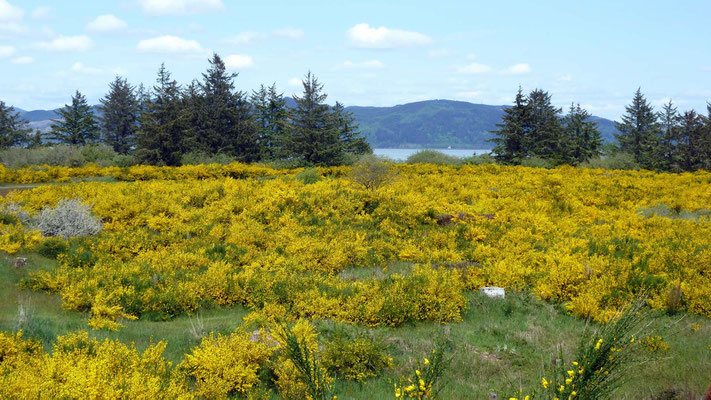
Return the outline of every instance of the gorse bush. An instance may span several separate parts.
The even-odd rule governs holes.
[[[300,181],[304,184],[312,184],[317,182],[323,178],[321,174],[317,169],[313,168],[309,168],[305,170],[296,174],[295,178]]]
[[[392,358],[387,355],[386,347],[382,340],[369,338],[364,336],[352,337],[348,335],[339,334],[325,344],[322,352],[323,364],[327,371],[337,377],[348,380],[363,381],[376,376],[385,369],[392,366]]]
[[[452,345],[443,337],[435,338],[435,345],[432,353],[427,355],[417,362],[409,377],[402,377],[399,383],[395,383],[395,399],[407,399],[428,400],[437,399],[439,391],[443,388],[442,378],[444,378],[452,360],[450,353]]]
[[[92,213],[91,208],[87,205],[82,203],[77,199],[64,199],[59,201],[55,208],[45,207],[34,217],[34,226],[45,236],[53,236],[65,238],[96,235],[101,230],[103,226],[100,220]]]

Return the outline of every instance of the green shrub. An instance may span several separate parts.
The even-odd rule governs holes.
[[[9,168],[20,168],[32,165],[41,165],[45,164],[55,166],[77,167],[86,164],[86,160],[79,147],[60,145],[33,148],[29,149],[23,148],[12,148],[0,151],[0,163]]]
[[[48,238],[42,242],[36,247],[36,251],[41,255],[45,257],[50,258],[56,259],[58,255],[67,251],[69,247],[67,242],[59,238]]]
[[[114,159],[114,157],[120,155],[114,151],[111,147],[105,144],[101,143],[102,144],[94,144],[88,145],[78,148],[84,159],[88,163],[105,163]]]
[[[138,164],[139,162],[135,156],[129,155],[122,155],[120,154],[115,156],[110,160],[108,166],[101,162],[99,162],[100,165],[105,166],[128,167],[133,166]]]
[[[413,164],[419,163],[424,164],[455,165],[460,165],[463,163],[463,159],[453,156],[448,155],[438,151],[432,150],[421,150],[411,155],[407,158],[406,163]]]
[[[312,184],[317,182],[323,178],[321,174],[319,173],[317,169],[313,168],[309,168],[305,170],[296,174],[295,178],[300,181],[304,184]]]
[[[228,155],[221,153],[216,154],[212,155],[202,152],[191,152],[181,155],[180,161],[182,165],[194,165],[221,164],[223,165],[232,163],[236,161],[236,159]]]
[[[626,153],[619,152],[608,156],[604,156],[592,159],[589,160],[580,164],[580,167],[586,168],[601,169],[637,170],[640,168],[633,155]]]
[[[485,153],[487,154],[476,155],[468,157],[462,159],[462,163],[467,164],[473,165],[494,164],[496,163],[496,159],[489,153]]]
[[[555,163],[553,161],[537,156],[533,156],[522,160],[521,165],[523,166],[537,168],[543,168],[550,169],[555,167]]]
[[[365,337],[349,337],[342,334],[335,337],[330,341],[326,343],[322,354],[323,366],[332,374],[338,377],[349,380],[362,381],[376,376],[382,371],[392,365],[392,360],[387,354],[385,345],[380,339],[372,340]]]

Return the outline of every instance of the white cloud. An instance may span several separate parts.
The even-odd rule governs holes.
[[[253,66],[253,59],[251,56],[247,55],[234,54],[226,57],[224,61],[227,68],[233,70],[235,69],[248,68]]]
[[[34,62],[34,58],[27,56],[20,56],[22,57],[18,57],[11,60],[12,63],[15,64],[21,65],[33,63]]]
[[[302,79],[294,77],[294,78],[289,79],[287,83],[289,86],[296,87],[301,87],[303,83],[302,80]]]
[[[284,28],[278,29],[273,31],[272,33],[274,36],[286,38],[295,40],[303,38],[304,34],[303,30],[292,28]]]
[[[80,62],[76,62],[70,69],[71,71],[80,73],[85,74],[94,75],[99,74],[103,72],[102,70],[98,68],[85,66],[84,64]]]
[[[471,74],[477,74],[488,73],[492,71],[491,67],[487,65],[478,63],[471,63],[471,64],[457,68],[458,72],[462,73]]]
[[[86,51],[93,46],[93,41],[88,36],[82,35],[80,36],[61,36],[50,41],[40,42],[38,45],[39,48],[51,51],[64,52],[75,51],[79,52],[82,51]]]
[[[472,61],[476,59],[477,57],[478,56],[474,53],[468,53],[466,56],[467,59]]]
[[[114,32],[126,29],[128,24],[124,21],[111,14],[106,14],[99,16],[87,24],[86,31],[103,33]]]
[[[228,43],[236,45],[243,45],[252,43],[256,41],[265,39],[266,35],[260,32],[254,31],[246,31],[238,34],[234,36],[230,37],[225,40]]]
[[[0,0],[0,21],[6,22],[13,21],[17,21],[21,20],[24,15],[24,11],[22,8],[15,6],[11,4],[5,0]]]
[[[430,44],[434,41],[431,38],[418,32],[392,29],[383,26],[379,27],[372,27],[366,23],[362,23],[354,26],[346,32],[353,46],[363,48],[372,48],[385,49],[405,47],[412,47]]]
[[[563,81],[568,82],[572,81],[573,78],[572,77],[570,74],[566,74],[561,76],[558,78],[559,81]]]
[[[47,6],[41,6],[32,10],[30,14],[31,18],[37,20],[41,20],[48,19],[50,16],[51,12],[51,8]]]
[[[0,45],[0,58],[6,58],[11,56],[15,53],[16,49],[12,46],[4,45]]]
[[[176,36],[169,35],[165,35],[148,39],[142,40],[138,43],[137,48],[139,51],[149,53],[176,54],[204,54],[209,52],[196,41],[184,39]]]
[[[222,0],[138,0],[143,11],[151,15],[186,15],[203,13],[224,10],[224,5]]]
[[[703,71],[711,71],[711,66],[702,66],[701,69]]]
[[[384,67],[384,65],[381,61],[377,60],[373,60],[358,62],[353,62],[347,59],[342,65],[343,68],[350,69],[379,69]]]
[[[521,63],[510,66],[507,70],[507,72],[511,74],[526,74],[530,72],[531,72],[531,68],[529,64],[525,63]]]

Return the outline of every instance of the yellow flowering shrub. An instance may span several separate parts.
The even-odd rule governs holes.
[[[160,342],[149,347],[141,354],[135,348],[116,341],[90,339],[86,331],[58,337],[51,354],[44,353],[36,342],[23,340],[21,332],[15,335],[0,333],[0,398],[25,398],[42,399],[75,398],[111,399],[120,398],[191,399],[195,397],[182,380],[171,372],[170,364],[161,357],[167,343]]]
[[[711,209],[710,172],[668,174],[645,171],[609,171],[563,167],[551,170],[493,165],[472,166],[392,165],[399,178],[372,191],[347,179],[349,167],[318,168],[318,173],[328,178],[307,185],[292,176],[301,170],[280,170],[238,163],[226,165],[109,168],[86,166],[81,168],[37,167],[20,170],[0,169],[2,179],[45,174],[52,178],[110,175],[123,182],[91,182],[50,185],[10,193],[2,202],[15,203],[31,215],[66,198],[81,198],[105,224],[100,235],[75,242],[58,259],[57,269],[35,273],[23,283],[26,287],[61,294],[66,309],[93,312],[93,325],[115,328],[116,317],[149,315],[166,319],[204,307],[225,307],[240,304],[257,311],[267,304],[283,306],[293,318],[326,318],[366,325],[393,325],[419,320],[456,321],[466,303],[464,292],[491,285],[530,291],[546,301],[564,304],[574,315],[605,322],[640,292],[648,293],[650,307],[672,311],[687,310],[711,317],[711,226],[707,210]],[[10,253],[30,249],[43,240],[35,231],[17,224],[0,224],[0,250]],[[385,268],[394,262],[417,264],[396,274],[349,279],[342,272],[367,267]],[[670,214],[660,215],[648,212],[661,204],[670,207]],[[674,209],[696,214],[689,218],[676,218]]]
[[[190,354],[186,355],[184,361],[178,366],[193,380],[195,387],[195,392],[200,398],[225,399],[235,395],[245,395],[259,380],[257,372],[272,354],[273,349],[270,344],[258,338],[251,338],[248,333],[239,330],[228,335],[219,334],[215,336],[212,332],[208,337],[203,338],[199,346],[195,347]]]

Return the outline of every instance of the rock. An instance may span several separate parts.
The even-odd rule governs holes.
[[[494,393],[489,393],[489,400],[497,400],[498,398],[498,396]]]
[[[25,267],[27,263],[27,258],[20,257],[16,257],[13,261],[12,263],[13,267],[18,268]]]
[[[501,287],[484,287],[480,289],[480,292],[490,298],[504,298],[505,296],[505,289]]]

